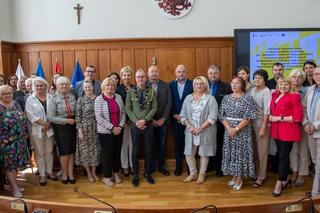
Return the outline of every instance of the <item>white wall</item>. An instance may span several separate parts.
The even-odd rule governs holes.
[[[11,5],[11,1],[9,0],[0,0],[0,40],[2,40],[11,41],[15,39],[13,36],[12,29],[12,23],[11,12],[12,10]]]
[[[153,0],[41,0],[11,0],[13,17],[13,33],[15,41],[36,41],[86,39],[107,38],[130,38],[153,37],[187,37],[210,36],[233,36],[233,28],[276,28],[299,27],[320,27],[320,19],[319,14],[320,0],[271,0],[267,1],[249,0],[194,0],[195,4],[193,9],[188,15],[181,19],[175,20],[168,19],[160,15],[160,14],[154,6]],[[81,25],[77,25],[77,19],[73,7],[79,2],[84,8],[82,12]],[[7,27],[10,26],[10,19],[8,21]]]

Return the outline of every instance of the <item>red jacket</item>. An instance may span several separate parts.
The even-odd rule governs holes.
[[[275,105],[275,101],[281,93],[277,91],[272,94],[272,98],[270,104],[270,114],[274,116],[284,116],[282,117],[292,116],[294,122],[271,122],[271,137],[283,141],[301,141],[301,133],[300,126],[302,122],[303,118],[303,107],[301,103],[301,98],[300,94],[296,93],[286,93]]]

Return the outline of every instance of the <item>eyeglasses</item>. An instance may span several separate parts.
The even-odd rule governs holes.
[[[87,73],[95,73],[95,71],[91,70],[86,70]]]

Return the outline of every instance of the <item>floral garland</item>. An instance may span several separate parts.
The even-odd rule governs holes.
[[[153,93],[151,89],[150,91],[151,86],[150,85],[146,85],[145,89],[139,89],[136,85],[133,89],[134,95],[139,105],[140,109],[140,110],[144,110],[146,109],[146,105],[147,105],[151,102],[153,98]],[[146,94],[144,98],[144,101],[142,102],[139,101],[139,91],[142,91],[140,92],[146,91]],[[151,95],[150,93],[151,90]]]

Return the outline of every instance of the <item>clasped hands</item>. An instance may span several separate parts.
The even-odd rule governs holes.
[[[146,120],[144,119],[140,119],[142,120],[137,120],[135,123],[136,127],[142,130],[144,130],[146,127]]]
[[[201,127],[197,128],[191,126],[188,128],[192,135],[196,135],[195,136],[200,134],[203,130]]]

